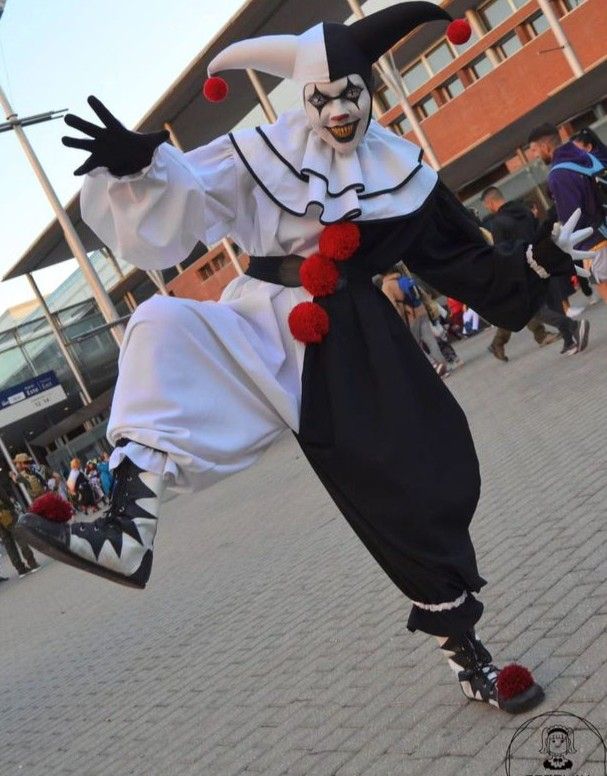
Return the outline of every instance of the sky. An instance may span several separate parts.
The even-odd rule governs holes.
[[[8,0],[0,22],[0,83],[14,110],[22,118],[45,111],[66,108],[73,112],[94,120],[86,101],[88,94],[97,95],[126,126],[134,126],[242,4],[242,0],[97,0]],[[13,132],[0,133],[0,277],[18,260],[55,216]],[[65,134],[78,134],[65,126],[61,119],[26,128],[27,135],[63,204],[80,188],[82,180],[71,173],[87,157],[83,152],[63,147],[61,137]],[[25,278],[0,283],[0,314],[8,307],[33,297]],[[76,266],[73,260],[36,273],[42,292],[48,293],[68,276]]]

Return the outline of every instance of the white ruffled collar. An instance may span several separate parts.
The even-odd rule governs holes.
[[[387,218],[407,215],[419,208],[433,189],[437,180],[436,172],[421,162],[421,149],[372,121],[363,139],[351,154],[339,154],[310,128],[304,110],[296,110],[282,114],[275,124],[232,132],[229,137],[239,157],[257,183],[280,208],[297,216],[304,216],[310,207],[315,205],[320,208],[320,221],[325,224],[354,218]]]

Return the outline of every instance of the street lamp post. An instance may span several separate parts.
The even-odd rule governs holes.
[[[66,241],[73,253],[87,282],[91,288],[95,299],[103,316],[107,323],[112,323],[119,320],[118,314],[108,294],[90,261],[80,238],[55,192],[23,129],[22,123],[12,108],[4,92],[0,86],[0,104],[5,113],[7,120],[11,125],[54,211],[63,231]],[[122,325],[110,326],[112,334],[119,346],[123,340],[124,329]],[[48,119],[48,114],[40,114],[44,120]]]

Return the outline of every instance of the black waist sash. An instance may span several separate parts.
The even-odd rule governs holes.
[[[251,256],[249,266],[245,274],[256,279],[288,287],[300,287],[302,284],[299,275],[299,269],[305,258],[296,255],[290,255],[286,256]]]

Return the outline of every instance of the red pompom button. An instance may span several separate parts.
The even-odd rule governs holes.
[[[497,688],[499,697],[504,700],[508,700],[524,692],[534,685],[533,677],[528,669],[518,664],[509,664],[501,669],[498,675],[497,682]]]
[[[49,492],[40,496],[33,501],[29,509],[30,512],[51,521],[61,523],[67,522],[71,519],[73,512],[71,505],[61,497],[55,493]]]
[[[316,343],[320,343],[329,331],[329,317],[326,311],[319,304],[312,302],[303,302],[296,305],[291,311],[288,318],[288,323],[292,336],[297,340],[305,344]]]
[[[447,31],[447,37],[453,44],[458,45],[466,43],[469,39],[471,35],[471,28],[469,22],[465,19],[462,18],[453,20],[448,26]]]
[[[324,228],[320,236],[319,243],[320,252],[327,257],[339,261],[347,260],[353,255],[360,245],[360,228],[355,223],[349,222],[342,222],[344,223],[332,224]]]
[[[322,255],[318,254],[314,254],[307,258],[301,265],[299,272],[301,281],[304,288],[314,296],[324,296],[329,295],[335,292],[339,279],[339,272],[334,262]]]
[[[220,102],[224,100],[229,92],[229,88],[227,82],[222,78],[218,76],[208,77],[203,86],[203,94],[206,99],[211,102]]]

